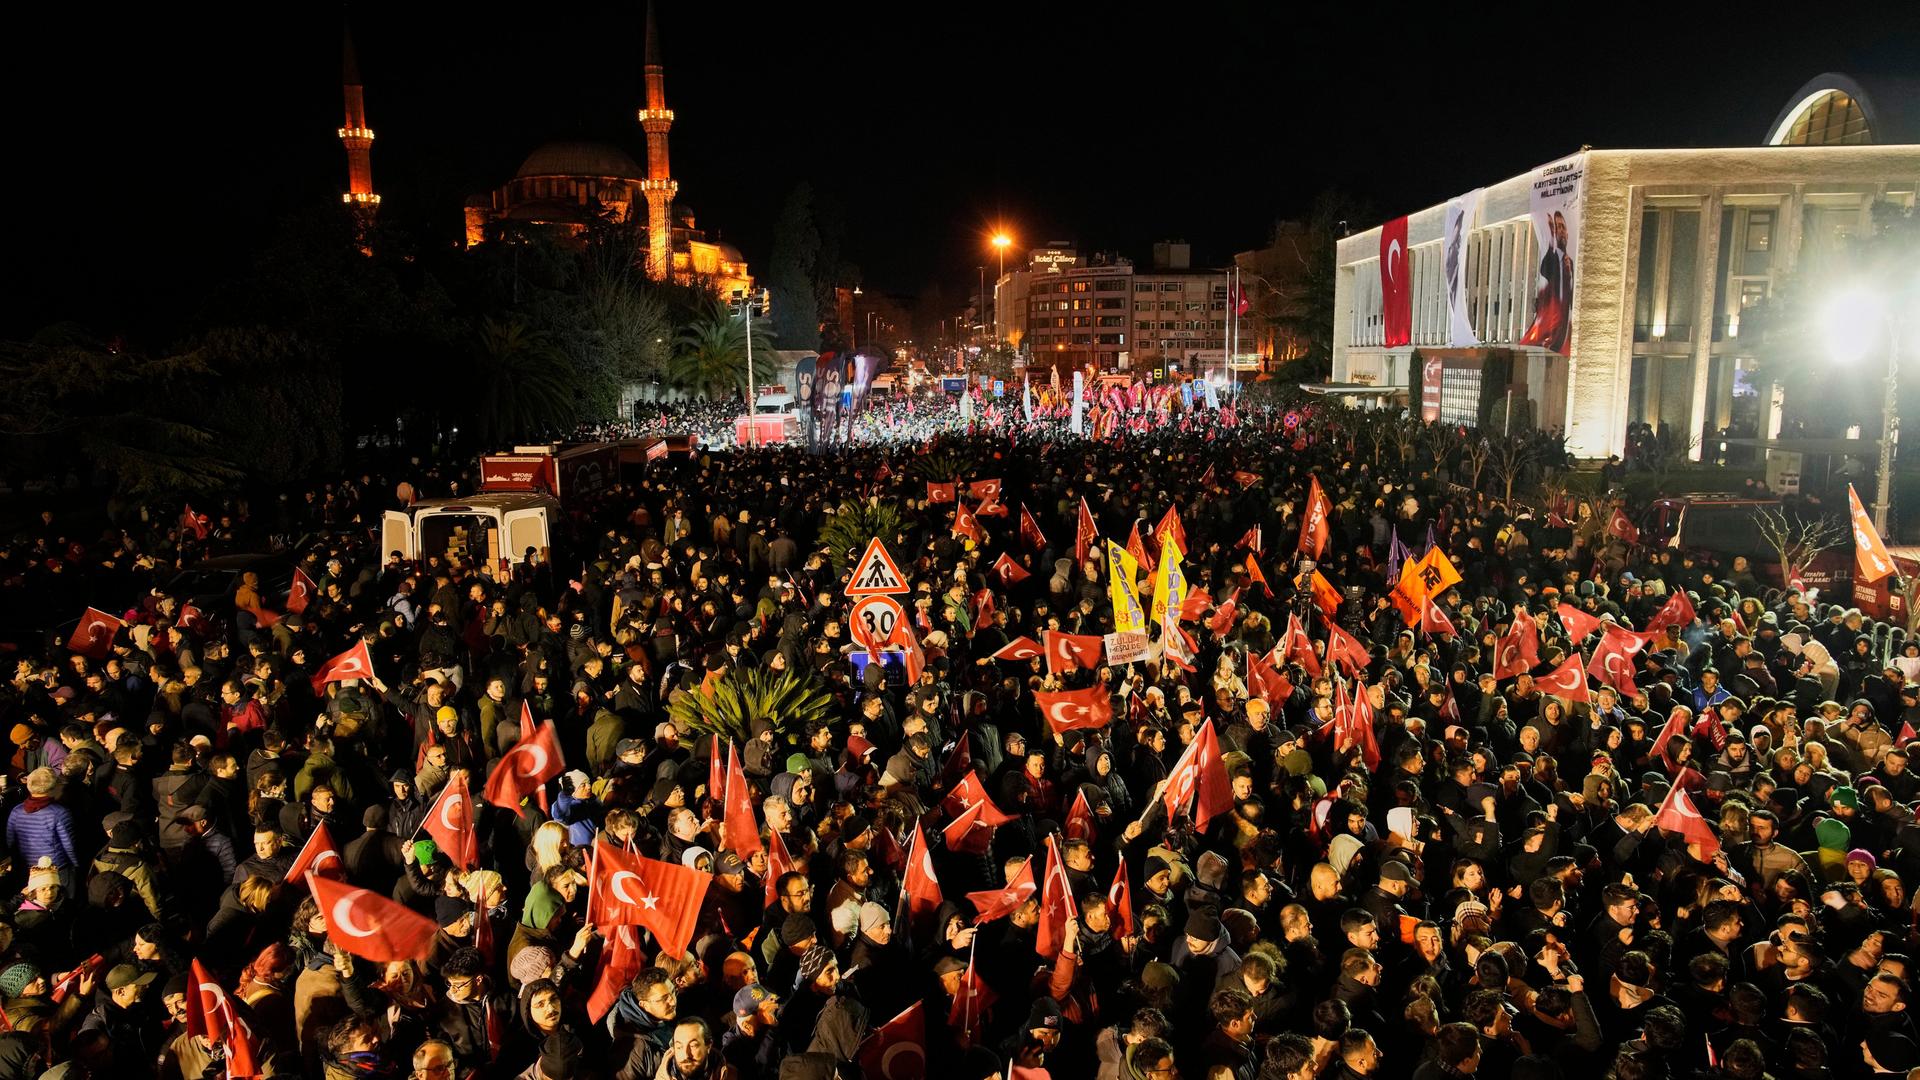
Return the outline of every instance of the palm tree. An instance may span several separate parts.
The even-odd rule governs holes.
[[[517,314],[500,321],[487,316],[479,328],[475,348],[476,369],[474,415],[483,436],[490,440],[525,438],[573,428],[579,419],[579,389],[573,364],[566,354]]]
[[[723,398],[745,390],[747,383],[747,320],[735,318],[724,305],[714,302],[677,336],[675,354],[668,366],[668,380],[682,389],[713,399]],[[773,350],[773,342],[761,325],[757,323],[752,328],[753,367],[756,381],[763,385],[773,381],[778,368],[778,359]]]

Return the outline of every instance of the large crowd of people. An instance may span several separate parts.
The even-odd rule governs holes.
[[[438,496],[460,477],[368,474],[272,506],[158,507],[93,538],[51,517],[0,555],[0,605],[70,621],[90,604],[109,616],[17,653],[0,701],[13,752],[0,782],[8,855],[0,939],[0,1080],[158,1075],[671,1080],[1096,1076],[1103,1080],[1828,1078],[1904,1074],[1920,1063],[1910,1012],[1920,848],[1910,756],[1920,647],[1854,611],[1694,553],[1646,549],[1438,481],[1431,468],[1377,471],[1328,415],[1280,406],[1224,416],[1200,406],[1168,424],[1111,424],[1098,440],[1023,421],[808,453],[785,447],[664,459],[575,515],[566,545],[511,567],[379,550],[373,529],[399,481]],[[861,552],[823,550],[821,527],[838,508],[866,499],[891,504],[907,628],[857,644],[846,591]],[[175,571],[273,532],[309,535],[295,565],[313,588],[296,613],[254,573],[205,611],[166,589]],[[779,709],[735,717],[737,740],[715,739],[693,695],[717,701],[758,674],[793,677]],[[965,475],[926,475],[931,450]]]

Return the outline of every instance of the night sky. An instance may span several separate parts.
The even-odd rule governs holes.
[[[1627,5],[1528,5],[1579,14],[1536,23],[1466,5],[1459,23],[1410,23],[1373,5],[741,5],[665,0],[660,4],[675,174],[701,225],[736,244],[763,270],[782,198],[803,178],[845,205],[851,252],[869,287],[911,296],[936,283],[957,306],[989,254],[982,234],[1003,219],[1024,245],[1059,237],[1145,259],[1155,239],[1187,238],[1202,265],[1263,242],[1274,219],[1305,214],[1318,191],[1337,187],[1387,214],[1403,213],[1590,144],[1597,147],[1755,144],[1794,89],[1821,70],[1908,75],[1920,50],[1920,15],[1774,18],[1725,6],[1637,15]],[[71,3],[35,12],[44,24],[15,37],[6,80],[14,151],[4,179],[15,266],[3,331],[14,336],[61,317],[136,336],[163,311],[192,307],[213,280],[239,272],[267,226],[300,204],[337,198],[345,183],[339,79],[340,8],[274,8],[270,27],[182,4],[103,9]],[[593,5],[355,4],[352,16],[375,141],[374,182],[386,200],[435,212],[453,242],[463,196],[500,185],[541,141],[572,136],[612,141],[645,160],[634,112],[641,99],[642,7],[619,2]]]

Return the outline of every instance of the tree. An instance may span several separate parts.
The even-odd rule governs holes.
[[[1282,334],[1300,342],[1306,350],[1297,370],[1300,378],[1325,377],[1331,373],[1333,330],[1336,323],[1335,290],[1337,281],[1336,248],[1351,221],[1369,220],[1372,215],[1359,200],[1338,191],[1327,191],[1316,199],[1305,233],[1292,248],[1301,264],[1298,293],[1271,318],[1272,325]]]
[[[1754,528],[1779,560],[1784,580],[1788,584],[1803,579],[1806,571],[1820,554],[1852,540],[1852,528],[1833,517],[1809,516],[1778,506],[1764,506],[1754,513]]]
[[[501,319],[483,318],[476,332],[473,349],[473,369],[464,383],[472,392],[469,414],[482,440],[498,442],[529,438],[540,434],[570,431],[579,421],[578,377],[568,356],[520,316],[509,315]]]
[[[873,539],[880,538],[884,542],[893,542],[903,528],[898,504],[871,499],[863,502],[851,502],[834,513],[822,527],[817,539],[818,545],[826,549],[837,576],[846,573],[853,560],[859,557]]]
[[[282,485],[338,469],[344,448],[343,393],[338,365],[323,349],[296,334],[257,327],[219,328],[208,331],[193,343],[191,352],[206,371],[186,379],[167,395],[163,408],[197,420],[207,428],[221,457],[255,481]]]
[[[737,318],[722,304],[712,303],[705,315],[683,329],[676,342],[676,353],[669,365],[669,380],[684,390],[718,400],[746,390],[748,338],[745,319]],[[761,322],[752,327],[754,377],[761,386],[773,382],[778,368],[778,358]]]
[[[669,711],[671,720],[681,729],[728,740],[744,747],[752,738],[755,721],[763,721],[774,730],[777,743],[786,744],[788,734],[802,732],[813,722],[827,719],[835,708],[834,698],[813,678],[788,670],[777,672],[761,668],[735,669],[718,679],[709,689],[682,694],[674,699]]]
[[[1487,448],[1487,464],[1493,480],[1501,486],[1503,493],[1503,504],[1510,510],[1515,485],[1523,481],[1528,472],[1538,461],[1540,444],[1529,430],[1501,436],[1486,436],[1484,440]]]
[[[774,228],[773,243],[766,280],[770,295],[774,335],[782,346],[791,349],[817,349],[820,341],[820,306],[815,292],[814,277],[819,258],[820,240],[813,218],[811,186],[803,181],[789,193]]]

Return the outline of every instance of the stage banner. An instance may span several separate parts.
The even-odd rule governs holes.
[[[1542,255],[1536,277],[1535,308],[1532,321],[1521,340],[1521,344],[1538,346],[1567,355],[1575,285],[1586,155],[1575,154],[1541,167],[1531,183],[1530,194],[1531,221],[1536,244]]]
[[[1478,346],[1479,341],[1471,323],[1468,310],[1468,238],[1477,221],[1485,189],[1476,188],[1450,201],[1446,208],[1443,250],[1443,262],[1447,288],[1451,346],[1457,348]]]

